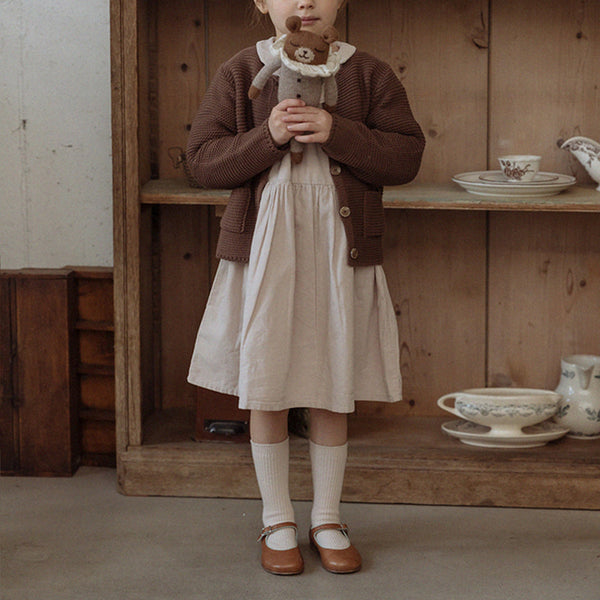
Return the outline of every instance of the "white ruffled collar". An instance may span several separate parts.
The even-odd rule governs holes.
[[[260,60],[265,64],[271,63],[275,57],[280,56],[283,63],[290,68],[301,73],[302,75],[315,77],[335,75],[341,65],[347,61],[355,53],[356,48],[350,44],[340,41],[334,42],[330,48],[330,53],[326,65],[309,65],[291,60],[283,51],[283,47],[286,35],[277,38],[274,37],[257,42],[256,47]],[[277,75],[278,71],[274,73]]]

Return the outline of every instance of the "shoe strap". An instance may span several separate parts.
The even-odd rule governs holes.
[[[326,523],[328,524],[323,524],[315,527],[310,530],[314,538],[320,532],[326,530],[336,530],[341,532],[345,537],[349,539],[348,530],[349,532],[347,524],[335,523]]]
[[[257,540],[258,541],[265,539],[272,534],[281,529],[290,528],[294,529],[296,536],[297,540],[297,527],[296,523],[292,522],[284,522],[269,526],[263,528],[260,535]]]

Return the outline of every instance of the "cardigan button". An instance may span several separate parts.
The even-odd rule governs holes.
[[[350,252],[350,257],[353,259],[357,259],[359,254],[358,249],[356,248],[352,248]]]
[[[348,206],[344,206],[342,207],[341,207],[339,212],[341,216],[345,218],[351,215],[351,210]]]
[[[335,176],[340,175],[341,171],[341,166],[336,164],[335,164],[331,166],[330,171],[331,175]]]

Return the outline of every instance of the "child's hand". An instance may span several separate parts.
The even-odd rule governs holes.
[[[323,143],[327,141],[330,135],[333,119],[330,113],[326,110],[320,108],[309,106],[296,107],[292,106],[287,109],[287,114],[282,118],[287,125],[287,129],[295,138],[298,142],[305,143]]]
[[[276,145],[281,146],[287,143],[295,134],[288,129],[288,124],[285,119],[288,114],[288,109],[293,108],[299,109],[305,106],[304,100],[296,99],[285,99],[273,108],[269,117],[268,124],[269,130]]]

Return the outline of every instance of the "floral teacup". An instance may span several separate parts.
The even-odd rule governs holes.
[[[502,171],[508,180],[514,182],[529,182],[534,180],[539,170],[541,157],[533,155],[510,155],[498,158]]]

